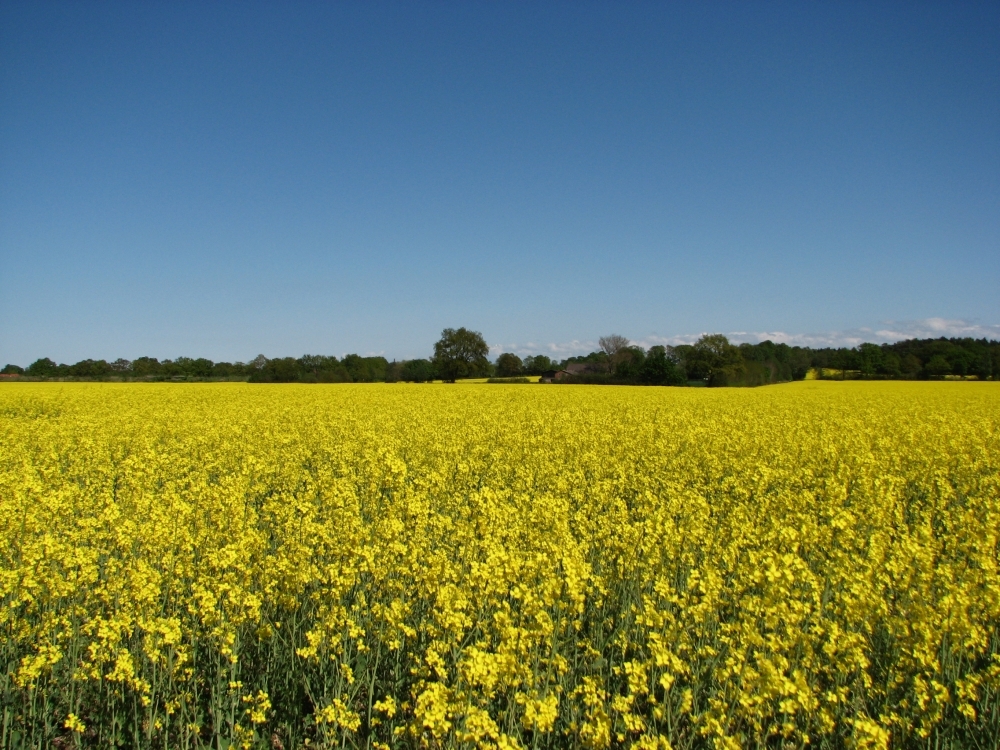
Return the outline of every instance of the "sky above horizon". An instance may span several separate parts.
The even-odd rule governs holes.
[[[443,327],[481,330],[493,351],[563,355],[589,352],[600,335],[616,332],[645,345],[688,341],[705,332],[722,332],[737,340],[833,345],[939,335],[1000,336],[1000,3],[130,3],[12,2],[0,2],[0,362],[187,356],[224,360],[355,352],[397,359],[428,356]]]

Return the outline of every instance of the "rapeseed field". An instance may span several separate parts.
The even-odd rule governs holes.
[[[341,747],[662,748],[996,748],[1000,729],[1000,384],[812,382],[749,390],[519,385],[6,384],[0,387],[0,694],[3,748],[259,748]]]

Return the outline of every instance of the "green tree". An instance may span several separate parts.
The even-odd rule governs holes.
[[[104,377],[112,372],[110,365],[104,360],[99,360],[85,359],[69,367],[69,374],[75,377],[90,378],[99,378]]]
[[[32,376],[41,377],[54,377],[58,372],[58,367],[54,361],[48,358],[40,358],[27,367],[27,374]]]
[[[941,355],[934,355],[927,364],[925,369],[928,375],[932,377],[942,377],[952,372],[951,366],[947,359]]]
[[[440,340],[435,344],[433,361],[442,379],[452,382],[460,378],[479,377],[489,372],[490,366],[488,359],[489,347],[480,333],[463,327],[458,329],[447,328],[443,330]]]
[[[803,380],[810,368],[810,350],[799,347],[795,347],[791,349],[788,362],[791,376],[794,380]]]
[[[664,346],[657,345],[650,348],[647,354],[639,372],[641,382],[652,385],[682,385],[685,381],[685,376]]]
[[[303,382],[313,383],[352,382],[354,379],[351,374],[335,356],[314,355],[306,354],[298,359],[297,363],[300,374],[299,379]],[[356,355],[352,355],[358,359],[361,359]]]
[[[199,377],[211,377],[214,365],[213,361],[206,358],[196,358],[189,365],[189,374]]]
[[[372,382],[385,380],[388,361],[383,357],[362,357],[357,354],[348,354],[343,359],[341,363],[350,375],[352,382]]]
[[[858,354],[859,368],[863,376],[869,377],[879,371],[883,363],[883,354],[882,350],[878,345],[871,343],[862,343],[858,348]]]
[[[249,382],[260,383],[282,382],[286,383],[299,381],[301,372],[298,361],[292,357],[268,359],[262,366],[251,371]]]
[[[251,371],[263,369],[269,360],[264,354],[258,354],[255,358],[248,363],[247,366]]]
[[[898,355],[890,350],[883,352],[882,366],[879,369],[879,373],[891,378],[900,378],[902,371],[902,366],[901,361]]]
[[[953,373],[964,376],[972,373],[975,368],[976,357],[974,352],[967,349],[957,348],[948,359],[951,365]]]
[[[131,363],[132,374],[137,377],[146,377],[160,374],[162,370],[162,366],[158,359],[150,357],[139,357]]]
[[[238,367],[231,363],[227,362],[215,362],[212,367],[211,375],[214,377],[219,377],[226,378],[241,374],[238,371]]]
[[[426,359],[415,359],[403,362],[400,372],[400,379],[404,381],[422,383],[433,379],[434,375],[432,363]]]
[[[523,370],[523,362],[515,353],[505,352],[498,357],[496,365],[497,369],[497,375],[501,377],[511,377],[521,375]]]
[[[617,360],[615,367],[615,374],[620,378],[626,380],[638,380],[646,358],[646,352],[639,346],[630,345],[619,351],[616,356]]]
[[[557,364],[550,359],[547,355],[539,354],[538,355],[530,356],[523,361],[522,368],[523,373],[529,375],[540,375],[547,371],[559,369]]]
[[[699,375],[692,367],[695,363],[695,357],[694,346],[687,344],[682,344],[672,347],[673,353],[677,359],[680,367],[685,373],[687,379],[692,380],[701,379],[708,376]]]
[[[983,348],[976,354],[976,360],[972,369],[972,373],[982,380],[986,380],[993,374],[992,361],[989,349]]]
[[[906,354],[901,360],[900,368],[902,373],[902,376],[908,378],[916,378],[922,367],[922,363],[918,357],[911,353],[912,354]]]
[[[846,379],[848,371],[860,370],[859,354],[857,350],[852,348],[841,348],[836,350],[831,358],[831,366],[836,369],[840,370],[840,379]]]
[[[6,364],[2,370],[0,370],[0,374],[17,375],[24,374],[24,368],[17,365],[11,364]]]
[[[685,361],[688,376],[698,379],[707,379],[710,386],[722,386],[736,383],[744,375],[744,360],[739,348],[729,342],[728,338],[721,334],[705,334],[691,348]]]
[[[393,383],[398,382],[402,379],[401,376],[403,362],[398,362],[394,359],[388,366],[386,370],[386,383]]]
[[[626,359],[631,359],[627,352],[631,342],[625,337],[618,334],[611,334],[599,338],[599,344],[602,352],[606,353],[610,369],[613,374],[617,372],[619,364]]]

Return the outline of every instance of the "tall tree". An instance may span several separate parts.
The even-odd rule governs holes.
[[[935,355],[930,359],[925,368],[927,373],[932,377],[942,377],[952,372],[952,366],[945,357],[941,355]]]
[[[858,348],[858,352],[859,368],[863,376],[869,377],[879,371],[883,363],[883,354],[882,350],[878,345],[871,343],[862,343]]]
[[[539,354],[534,356],[530,356],[525,359],[522,364],[522,370],[524,374],[531,375],[540,375],[547,371],[558,369],[557,364],[550,359],[547,355]]]
[[[639,372],[639,378],[642,382],[653,385],[683,385],[685,381],[685,376],[666,347],[659,345],[655,345],[649,349]]]
[[[58,371],[58,367],[55,362],[48,358],[41,358],[28,365],[27,372],[28,375],[44,377],[52,377],[56,375]]]
[[[159,374],[162,370],[162,366],[158,359],[150,357],[140,357],[131,362],[131,368],[132,374],[136,377],[145,377]]]
[[[728,338],[721,334],[705,334],[693,346],[686,361],[688,375],[707,379],[709,385],[720,386],[735,383],[744,373],[744,360],[739,348],[729,342]]]
[[[522,374],[523,365],[522,361],[516,354],[509,352],[505,352],[498,357],[497,362],[497,375],[501,377],[510,377]]]
[[[456,329],[448,328],[443,330],[440,340],[434,346],[434,362],[443,380],[453,382],[458,378],[479,377],[488,373],[490,366],[488,359],[489,347],[480,333],[463,327]]]
[[[614,373],[618,366],[631,342],[625,337],[618,334],[611,334],[609,335],[600,337],[599,344],[602,351],[607,354],[608,359],[611,371]]]

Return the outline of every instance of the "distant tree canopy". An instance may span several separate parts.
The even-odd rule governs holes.
[[[415,359],[404,362],[400,370],[399,380],[418,383],[425,382],[435,379],[435,374],[433,363],[426,359]]]
[[[442,331],[441,337],[435,345],[433,362],[441,378],[450,382],[460,378],[473,378],[488,375],[490,370],[490,364],[488,359],[489,347],[480,333],[463,328],[456,329],[448,328]]]
[[[719,334],[703,335],[693,346],[683,348],[680,356],[683,361],[688,379],[708,381],[709,385],[725,385],[738,382],[746,371],[745,360],[739,348],[729,342],[726,336]]]
[[[657,345],[650,348],[637,372],[638,378],[641,382],[651,385],[683,385],[686,380],[685,374],[679,365],[677,358],[662,345]]]
[[[23,370],[15,365],[8,365],[3,374],[24,374],[28,376],[47,378],[177,380],[233,379],[254,382],[375,382],[389,379],[389,364],[384,357],[364,357],[351,353],[341,360],[336,357],[315,355],[269,359],[261,354],[249,363],[214,362],[208,359],[181,357],[163,360],[144,356],[131,361],[121,358],[109,363],[104,360],[83,360],[73,365],[57,364],[49,358],[40,358]]]
[[[40,358],[28,366],[27,370],[27,374],[32,376],[47,377],[55,377],[58,373],[58,367],[54,361],[48,358]]]
[[[576,356],[563,361],[562,366],[574,363],[606,363],[611,365],[609,372],[570,376],[560,382],[619,383],[688,383],[712,386],[754,386],[802,379],[813,368],[820,377],[886,379],[931,379],[952,376],[975,376],[981,379],[1000,378],[1000,342],[983,339],[916,339],[881,345],[865,343],[857,347],[815,349],[771,342],[733,344],[722,334],[707,334],[693,344],[651,348],[647,352],[634,345],[610,347],[606,346],[585,356]]]
[[[574,374],[566,382],[677,385],[687,383],[712,386],[753,386],[802,379],[810,369],[825,378],[906,379],[934,379],[971,376],[981,379],[1000,379],[1000,341],[965,338],[914,339],[888,344],[864,343],[856,347],[814,349],[771,342],[733,344],[722,334],[709,334],[690,345],[639,347],[620,336],[602,337],[602,349],[556,362],[542,354],[520,358],[509,352],[501,354],[494,365],[487,359],[489,348],[480,333],[461,328],[444,330],[431,358],[389,362],[383,357],[309,355],[270,359],[261,354],[249,362],[214,362],[208,359],[183,357],[161,360],[146,356],[130,360],[121,358],[111,361],[86,359],[69,366],[41,357],[26,367],[8,363],[0,372],[4,376],[36,378],[169,380],[247,380],[258,383],[277,382],[324,383],[452,380],[496,374],[502,377],[539,375],[575,364],[594,364],[585,374]]]
[[[611,334],[609,335],[600,337],[599,342],[600,349],[607,357],[610,366],[610,370],[613,374],[618,370],[619,366],[623,361],[627,362],[634,358],[635,354],[635,348],[630,348],[630,341],[625,337],[618,334]]]
[[[552,361],[548,356],[539,354],[540,355],[529,356],[524,359],[522,365],[522,374],[529,375],[539,375],[552,370],[558,369],[558,363]]]
[[[500,377],[511,377],[521,375],[523,370],[523,362],[516,354],[508,352],[500,355],[497,360],[496,365],[496,374]]]
[[[367,382],[386,381],[390,363],[383,357],[362,357],[356,354],[348,354],[341,360],[331,356],[313,355],[304,355],[297,359],[290,357],[278,359],[268,359],[261,354],[251,362],[249,382],[263,383],[270,382],[331,383],[350,382]]]
[[[863,344],[855,348],[838,348],[804,349],[809,359],[809,366],[821,370],[830,369],[841,371],[835,377],[853,376],[871,378],[933,379],[948,376],[975,376],[981,379],[1000,377],[1000,342],[983,339],[941,337],[937,339],[912,339],[889,344]]]

